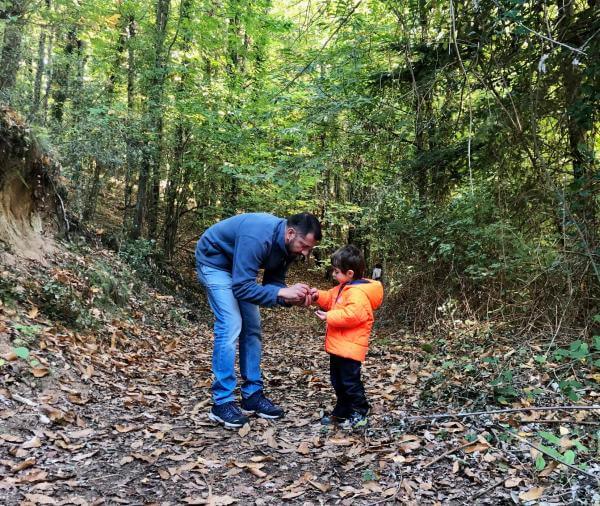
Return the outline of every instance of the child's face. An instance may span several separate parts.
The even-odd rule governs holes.
[[[341,284],[346,283],[353,280],[354,271],[350,269],[344,273],[339,268],[335,267],[334,267],[332,275],[335,280],[339,283]]]

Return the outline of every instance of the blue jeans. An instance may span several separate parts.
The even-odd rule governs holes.
[[[259,307],[254,304],[236,299],[232,290],[232,273],[197,263],[197,273],[200,283],[205,287],[210,305],[215,317],[212,368],[214,379],[212,387],[213,402],[217,405],[236,400],[234,392],[237,385],[235,366],[236,350],[239,340],[239,362],[241,375],[243,379],[241,390],[244,399],[263,388],[263,384],[260,365],[261,359],[261,327]]]

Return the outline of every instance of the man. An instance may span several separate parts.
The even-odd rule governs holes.
[[[215,316],[212,367],[214,378],[212,387],[213,405],[208,417],[228,428],[238,428],[248,422],[247,414],[256,414],[262,418],[277,419],[284,416],[284,411],[264,396],[261,369],[261,331],[259,306],[272,307],[278,305],[310,305],[312,291],[308,285],[299,283],[286,287],[285,276],[290,263],[302,256],[307,257],[321,239],[321,226],[316,217],[308,213],[295,214],[286,220],[264,213],[247,213],[228,218],[208,228],[198,241],[195,254],[198,277],[207,293],[210,306]],[[235,372],[235,358],[238,341],[240,368],[243,381],[241,388],[241,411],[236,402],[234,393],[237,383]],[[260,286],[256,280],[259,269],[264,269],[263,282]]]

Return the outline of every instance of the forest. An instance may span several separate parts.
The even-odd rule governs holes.
[[[172,396],[188,373],[207,380],[208,355],[187,363],[191,342],[208,352],[195,333],[211,334],[211,317],[194,270],[194,248],[203,231],[221,220],[241,213],[266,212],[282,217],[310,211],[322,222],[323,238],[308,263],[294,268],[291,277],[328,287],[329,257],[340,245],[355,244],[364,254],[368,273],[381,264],[386,298],[376,316],[373,364],[370,388],[387,385],[376,416],[427,416],[436,413],[586,404],[569,426],[562,411],[545,426],[517,433],[516,439],[536,434],[545,447],[533,455],[527,475],[492,468],[480,482],[468,474],[458,496],[436,488],[434,454],[453,450],[428,448],[423,426],[411,427],[399,437],[394,423],[378,444],[398,453],[383,466],[367,459],[350,491],[325,464],[278,484],[282,491],[272,502],[375,504],[379,501],[437,504],[465,501],[535,501],[551,491],[558,504],[570,503],[558,492],[565,486],[574,504],[597,502],[600,441],[597,419],[600,354],[600,135],[600,5],[594,0],[173,0],[0,0],[0,248],[5,252],[0,283],[0,397],[6,409],[38,409],[25,391],[8,392],[27,375],[46,380],[56,374],[45,354],[56,345],[68,362],[86,354],[78,382],[100,375],[87,336],[114,361],[103,382],[125,363],[144,365],[143,351],[180,355],[176,370],[184,369],[162,397],[180,423],[190,411]],[[272,425],[227,434],[227,445],[267,445],[253,462],[228,464],[228,475],[218,468],[219,450],[203,455],[194,468],[164,471],[175,482],[191,473],[197,489],[176,494],[130,488],[120,499],[169,501],[173,504],[231,504],[250,492],[224,488],[217,476],[278,481],[269,467],[272,454],[297,451],[301,460],[341,450],[368,456],[376,443],[365,440],[325,443],[323,435],[293,434],[305,426],[286,427],[288,442],[276,438]],[[270,361],[295,372],[289,377],[278,368],[270,388],[291,389],[301,400],[304,381],[314,402],[322,393],[309,370],[327,368],[320,363],[288,364],[306,334],[316,350],[326,330],[302,310],[268,310],[265,319]],[[60,211],[42,219],[54,223],[53,248],[41,263],[21,264],[9,214],[30,213],[41,203],[56,202]],[[45,480],[19,481],[15,453],[18,441],[0,413],[0,466],[12,467],[13,482],[0,488],[0,498],[48,505],[27,487]],[[453,441],[470,457],[492,453],[495,430],[458,418],[442,427],[445,440],[463,429],[474,431],[475,439]],[[433,481],[391,476],[408,458],[433,473]],[[110,478],[88,486],[86,501],[109,496]],[[180,443],[177,427],[146,429]],[[32,195],[31,209],[8,191],[17,186]],[[126,429],[148,421],[139,419],[115,426],[120,438],[134,435]],[[144,376],[143,395],[150,395],[157,368]],[[78,424],[79,433],[100,437],[101,427]],[[264,487],[245,483],[261,501],[271,501]],[[147,458],[131,457],[136,465],[154,465],[160,453]],[[95,457],[84,455],[98,474],[108,472]],[[282,327],[290,329],[294,339],[277,344]],[[108,408],[85,403],[75,407],[97,413]],[[461,475],[465,459],[454,461],[454,477]],[[40,199],[35,184],[45,184],[48,199]],[[56,340],[61,334],[74,341],[67,349]],[[32,169],[13,177],[18,162]],[[534,410],[522,423],[540,420]],[[200,397],[188,407],[198,414]],[[122,394],[139,399],[123,385]],[[276,357],[277,345],[287,358]]]
[[[599,63],[597,2],[466,1],[347,2],[193,1],[169,2],[35,2],[23,0],[3,3],[0,91],[3,100],[21,113],[61,163],[70,188],[71,209],[77,222],[108,230],[121,245],[141,240],[139,245],[168,263],[183,253],[209,224],[238,212],[263,211],[284,215],[297,210],[313,211],[321,217],[325,228],[324,258],[338,244],[352,241],[364,249],[368,263],[383,262],[405,318],[423,324],[432,318],[431,306],[451,308],[475,317],[503,317],[519,326],[552,327],[558,323],[589,329],[598,306],[598,202],[597,127]],[[101,207],[109,199],[109,217]]]

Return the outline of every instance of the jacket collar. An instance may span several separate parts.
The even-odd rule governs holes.
[[[276,228],[275,233],[276,236],[275,241],[277,245],[282,252],[284,257],[288,257],[287,249],[285,243],[285,236],[287,225],[287,220],[282,219],[280,223]]]

